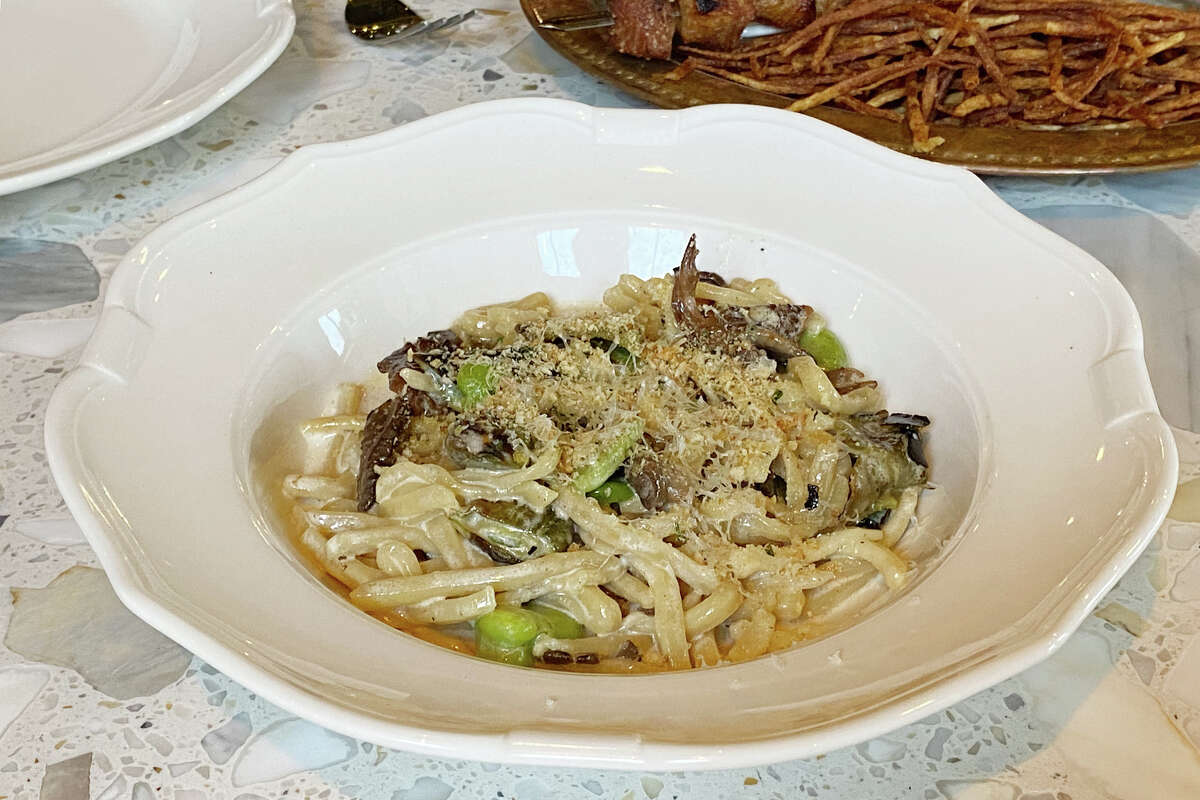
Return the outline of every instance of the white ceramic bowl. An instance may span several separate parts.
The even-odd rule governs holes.
[[[162,140],[198,122],[252,82],[270,66],[289,43],[296,23],[290,0],[3,0],[0,4],[0,134],[0,195],[37,186],[104,164]]]
[[[49,404],[46,441],[53,473],[124,603],[148,622],[274,703],[336,730],[395,748],[484,760],[661,769],[726,767],[808,756],[868,738],[947,706],[1042,659],[1067,637],[1142,549],[1167,510],[1176,480],[1176,453],[1149,386],[1136,310],[1113,276],[1092,258],[1012,211],[966,171],[906,158],[803,116],[756,107],[714,106],[682,111],[599,110],[560,101],[522,100],[475,105],[362,140],[304,148],[269,174],[165,225],[132,250],[113,276],[96,336]],[[702,266],[731,275],[774,276],[793,297],[821,309],[846,342],[854,363],[883,382],[892,409],[928,413],[935,489],[922,501],[921,532],[945,547],[923,562],[913,589],[833,635],[750,663],[694,672],[630,677],[527,671],[464,657],[402,635],[359,612],[320,583],[300,561],[265,501],[251,458],[271,449],[279,424],[303,418],[336,381],[364,377],[381,355],[470,306],[542,289],[563,300],[592,299],[621,272],[662,273],[678,263],[685,235],[699,233]]]

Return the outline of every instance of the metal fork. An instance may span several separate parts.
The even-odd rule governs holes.
[[[399,0],[346,0],[345,19],[351,33],[363,39],[397,41],[455,26],[477,14],[475,9],[434,20],[425,20]]]

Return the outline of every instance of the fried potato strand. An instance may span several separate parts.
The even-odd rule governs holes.
[[[1119,0],[851,0],[818,17],[802,29],[739,45],[727,51],[683,45],[676,48],[684,64],[667,76],[676,79],[695,71],[792,98],[789,109],[800,112],[829,105],[895,122],[907,130],[916,153],[932,153],[957,126],[998,125],[1041,129],[1155,127],[1200,117],[1200,12]]]

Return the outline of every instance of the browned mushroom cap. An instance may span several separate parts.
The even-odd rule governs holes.
[[[673,503],[685,501],[689,495],[689,482],[682,472],[665,457],[648,454],[634,456],[626,470],[626,480],[638,495],[644,507],[652,511],[657,511]]]
[[[404,388],[404,382],[399,373],[406,368],[415,369],[419,371],[436,359],[446,357],[461,346],[461,340],[455,332],[450,330],[431,331],[413,342],[407,342],[401,347],[379,361],[377,367],[379,372],[388,375],[390,389],[398,393]]]
[[[675,276],[671,304],[675,320],[680,327],[698,330],[715,330],[721,326],[721,320],[714,314],[705,314],[696,301],[695,292],[700,277],[696,265],[698,250],[696,246],[696,236],[692,234],[684,252],[681,264]]]
[[[359,511],[367,511],[376,502],[375,490],[378,479],[377,467],[394,465],[401,442],[405,438],[414,415],[413,393],[405,387],[401,394],[386,401],[368,413],[363,430],[357,486],[357,507]]]
[[[892,496],[909,487],[923,484],[926,480],[927,468],[910,454],[910,442],[918,430],[908,422],[891,422],[886,412],[881,412],[835,418],[833,430],[843,448],[852,455],[854,461],[850,476],[850,496],[845,513],[848,519],[860,519],[874,509],[881,499]]]
[[[827,370],[826,374],[839,394],[843,395],[862,387],[869,387],[873,388],[878,385],[876,381],[867,379],[863,372],[853,368],[845,367]]]

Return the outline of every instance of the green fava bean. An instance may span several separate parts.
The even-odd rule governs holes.
[[[534,602],[524,606],[525,610],[529,611],[541,617],[542,631],[557,639],[570,639],[579,638],[584,635],[585,629],[580,623],[565,613],[557,609]]]
[[[522,666],[533,666],[533,641],[542,629],[542,622],[538,614],[519,608],[499,607],[475,620],[475,634],[476,652],[479,657],[504,663]]]
[[[605,505],[624,502],[633,498],[634,492],[627,482],[620,480],[609,480],[587,494]]]
[[[801,335],[799,339],[799,346],[811,356],[820,368],[827,370],[843,368],[848,365],[848,359],[845,349],[837,336],[827,329],[823,329],[819,332],[813,333],[806,330]]]

